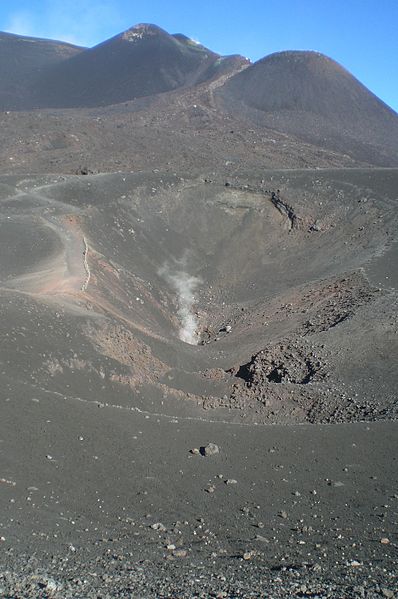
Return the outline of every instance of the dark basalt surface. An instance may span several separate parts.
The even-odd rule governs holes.
[[[41,89],[40,106],[74,106],[20,111],[33,100],[24,87],[13,98],[15,111],[1,113],[2,141],[0,149],[0,490],[0,595],[6,597],[333,597],[394,597],[397,590],[397,273],[398,168],[383,168],[397,163],[394,133],[398,117],[333,61],[314,53],[281,53],[249,66],[239,57],[223,59],[180,34],[172,36],[154,26],[140,25],[90,50],[5,35],[1,42],[22,48],[16,71],[28,69],[25,44],[32,44],[31,63],[50,87]],[[0,85],[12,91],[12,80],[6,76]],[[210,442],[218,446],[210,456],[204,449]]]

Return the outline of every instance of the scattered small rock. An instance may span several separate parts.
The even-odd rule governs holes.
[[[322,570],[322,566],[319,564],[315,564],[312,569],[312,570],[316,572],[320,572]]]
[[[219,452],[219,448],[216,444],[212,443],[209,443],[209,444],[200,448],[200,452],[203,456],[207,457],[218,454]]]
[[[56,581],[50,578],[45,578],[41,579],[43,580],[38,581],[38,585],[40,589],[45,589],[47,592],[52,593],[58,590],[59,590],[59,586],[56,582]]]
[[[173,556],[175,557],[182,558],[186,557],[188,553],[187,550],[183,549],[175,549],[173,552]]]
[[[358,567],[362,566],[362,563],[356,560],[352,560],[348,562],[347,561],[347,566],[354,567]]]
[[[225,484],[228,485],[232,485],[237,484],[237,480],[233,479],[227,479],[226,481],[225,479]]]
[[[89,175],[94,174],[94,172],[86,166],[81,166],[76,170],[76,174],[79,175]]]
[[[265,537],[261,535],[256,534],[255,541],[266,543],[269,543],[269,540]]]
[[[159,523],[154,523],[149,526],[154,530],[160,531],[163,532],[167,530],[163,523],[157,522]]]

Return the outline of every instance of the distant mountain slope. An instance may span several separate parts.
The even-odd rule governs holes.
[[[0,33],[0,110],[18,110],[104,107],[141,99],[147,108],[157,94],[174,91],[178,94],[177,115],[181,115],[182,97],[201,83],[204,96],[191,101],[198,106],[202,101],[208,125],[218,116],[225,121],[232,115],[246,128],[265,129],[289,136],[297,144],[307,143],[357,163],[379,166],[398,166],[398,115],[382,102],[339,64],[318,52],[289,51],[272,54],[253,64],[239,55],[223,57],[180,33],[172,35],[155,25],[140,24],[90,49],[86,49],[59,42]],[[171,97],[163,98],[173,112]]]
[[[173,36],[154,25],[140,24],[93,48],[89,49],[46,71],[38,81],[35,88],[35,102],[37,106],[58,107],[83,107],[108,105],[172,90],[184,86],[190,86],[214,76],[218,70],[223,71],[224,65],[235,61],[246,62],[243,58],[224,59],[217,54],[179,34]]]
[[[32,102],[31,93],[31,86],[44,70],[82,52],[82,48],[62,42],[41,39],[0,32],[0,110],[29,108]]]
[[[340,65],[326,56],[315,52],[289,51],[270,55],[232,77],[217,93],[222,106],[255,122],[289,134],[293,134],[306,141],[353,155],[358,159],[386,166],[398,165],[398,115],[381,101]]]

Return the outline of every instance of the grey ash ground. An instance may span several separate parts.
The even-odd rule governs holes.
[[[236,56],[225,60],[180,36],[170,36],[157,28],[139,26],[91,51],[40,41],[30,58],[39,69],[40,80],[76,75],[67,108],[44,93],[37,111],[34,78],[16,95],[0,96],[15,104],[1,114],[3,142],[0,152],[0,363],[1,373],[0,484],[0,595],[6,597],[395,597],[397,593],[397,419],[398,402],[397,235],[398,161],[393,133],[398,118],[330,60],[307,53],[283,54],[249,66]],[[153,89],[155,66],[143,98],[130,87],[117,88],[118,70],[111,71],[120,103],[102,107],[86,94],[76,106],[81,79],[98,53],[105,65],[109,50],[133,62],[140,56],[150,70],[160,49],[169,49],[167,64],[175,75],[170,89]],[[304,96],[303,105],[282,107],[280,98],[304,79],[310,87],[329,84],[343,103],[359,101],[349,132],[338,105],[326,124],[327,97]],[[367,140],[360,110],[372,117],[370,125],[392,132],[385,145]],[[279,77],[272,106],[261,104],[252,86]],[[26,67],[26,40],[1,39]],[[219,452],[202,451],[210,442],[218,445]]]

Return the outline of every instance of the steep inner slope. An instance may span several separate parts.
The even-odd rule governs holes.
[[[2,265],[2,326],[16,323],[7,343],[5,384],[10,393],[15,382],[100,404],[115,404],[127,409],[183,417],[204,417],[202,407],[212,409],[210,419],[256,422],[329,422],[364,419],[382,419],[396,416],[396,376],[384,354],[397,355],[396,339],[388,333],[394,325],[396,296],[391,292],[379,293],[361,270],[394,239],[396,171],[362,171],[346,174],[336,171],[273,171],[265,173],[257,185],[221,186],[164,174],[126,174],[60,179],[2,179],[2,237],[11,245],[12,263]],[[372,324],[371,314],[378,312],[379,322]]]
[[[296,135],[304,140],[340,151],[344,151],[360,160],[369,160],[382,166],[394,166],[398,164],[398,115],[382,102],[341,66],[329,58],[317,52],[297,51],[287,51],[267,56],[231,78],[217,93],[222,106],[232,111],[242,114],[259,125],[268,126],[280,131]]]

